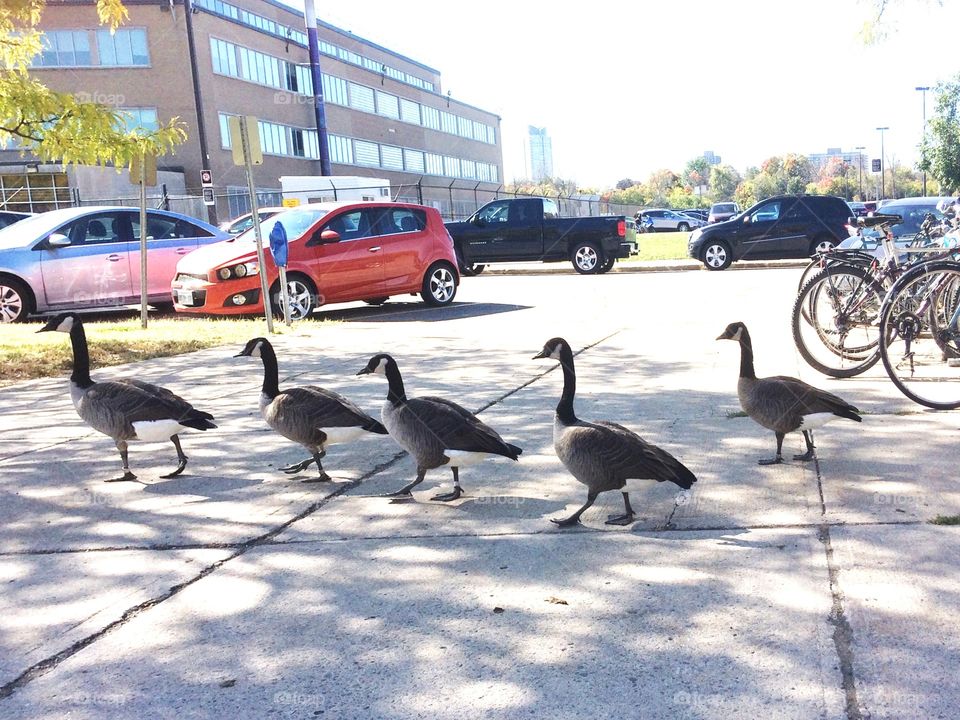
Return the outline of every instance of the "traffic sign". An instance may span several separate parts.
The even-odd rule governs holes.
[[[202,195],[204,204],[208,206],[212,206],[216,204],[214,193],[214,189],[211,187],[202,187]]]
[[[300,204],[300,200],[297,198],[283,198],[282,203],[282,207],[298,207]]]
[[[132,157],[130,163],[130,180],[132,184],[139,185],[142,178],[146,186],[155,186],[157,183],[157,171],[156,156],[150,153],[146,153],[142,155],[138,154]]]
[[[881,172],[882,163],[880,159],[872,159],[872,172]]]
[[[213,182],[212,171],[208,169],[201,169],[201,185],[204,187],[212,187],[214,183]]]

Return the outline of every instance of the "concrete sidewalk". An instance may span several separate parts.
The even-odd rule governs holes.
[[[302,459],[303,451],[267,430],[256,409],[262,365],[227,348],[93,372],[95,380],[133,376],[168,386],[217,416],[218,430],[183,437],[190,464],[178,479],[159,479],[176,464],[172,445],[131,445],[130,461],[143,483],[103,484],[119,467],[113,443],[78,421],[61,379],[29,382],[0,390],[0,579],[0,718],[585,718],[951,718],[960,700],[958,529],[927,524],[934,515],[960,515],[955,442],[960,413],[926,413],[899,396],[879,370],[846,382],[812,374],[795,356],[781,312],[795,288],[796,270],[751,272],[581,278],[492,276],[464,284],[455,306],[440,312],[405,303],[338,313],[343,322],[318,324],[277,339],[282,385],[315,384],[339,391],[376,413],[387,391],[383,377],[355,375],[372,353],[386,350],[396,356],[410,396],[434,394],[456,399],[525,450],[520,462],[490,461],[460,473],[466,495],[454,504],[430,502],[430,496],[450,486],[450,471],[432,470],[411,503],[378,497],[413,479],[413,465],[386,436],[330,449],[324,462],[335,485],[304,484],[275,468]],[[699,476],[689,496],[663,483],[631,497],[640,519],[628,529],[603,524],[623,504],[618,493],[606,493],[583,517],[583,527],[562,531],[547,521],[582,505],[586,493],[554,457],[550,427],[562,380],[553,362],[529,360],[549,336],[563,333],[578,349],[578,416],[617,420],[676,455]],[[797,374],[852,401],[867,413],[862,425],[838,422],[817,435],[818,461],[760,468],[754,461],[773,452],[774,437],[736,413],[737,348],[712,339],[735,318],[750,323],[760,374]],[[802,439],[790,436],[784,454],[801,451]]]

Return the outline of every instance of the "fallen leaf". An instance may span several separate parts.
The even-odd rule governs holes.
[[[552,596],[551,596],[546,599],[546,602],[553,604],[564,605],[569,605],[568,601]]]

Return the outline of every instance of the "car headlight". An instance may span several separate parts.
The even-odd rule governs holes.
[[[701,228],[697,228],[690,233],[689,239],[689,243],[693,243],[703,234],[703,230]]]
[[[240,264],[219,269],[216,274],[219,279],[224,281],[256,274],[259,268],[256,261],[249,262]]]

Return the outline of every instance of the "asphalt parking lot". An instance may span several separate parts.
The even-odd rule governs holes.
[[[799,268],[731,272],[487,275],[465,279],[453,307],[437,309],[399,298],[379,308],[355,305],[322,310],[334,323],[308,323],[276,341],[282,385],[313,384],[338,390],[375,415],[387,394],[383,377],[354,375],[376,351],[395,355],[409,395],[440,395],[459,401],[524,450],[520,462],[493,461],[461,471],[465,497],[445,505],[428,499],[451,485],[449,471],[431,470],[413,502],[393,503],[381,496],[413,479],[413,464],[387,436],[331,448],[323,462],[335,484],[307,484],[276,469],[302,459],[303,450],[268,430],[257,412],[262,366],[231,347],[92,372],[94,379],[137,377],[169,387],[216,416],[219,429],[182,438],[190,463],[183,476],[163,481],[176,459],[170,444],[131,445],[130,461],[142,482],[103,484],[119,470],[114,443],[81,423],[70,402],[64,378],[26,382],[0,390],[0,700],[0,718],[587,718],[953,718],[960,699],[958,529],[928,524],[935,515],[960,515],[956,465],[957,412],[928,412],[901,396],[878,367],[853,380],[831,380],[806,367],[791,343],[789,316]],[[619,421],[680,458],[699,478],[691,494],[678,498],[676,486],[657,485],[631,496],[639,519],[626,529],[603,524],[623,506],[618,492],[602,496],[577,529],[559,530],[548,521],[579,508],[586,494],[552,453],[552,421],[562,382],[555,363],[531,359],[552,336],[564,336],[577,351],[579,417]],[[736,394],[737,346],[713,339],[735,319],[750,327],[759,375],[790,374],[839,394],[865,412],[863,424],[836,422],[817,433],[817,461],[760,468],[755,460],[773,454],[774,436],[740,415]],[[787,437],[785,457],[803,449],[800,435]]]

